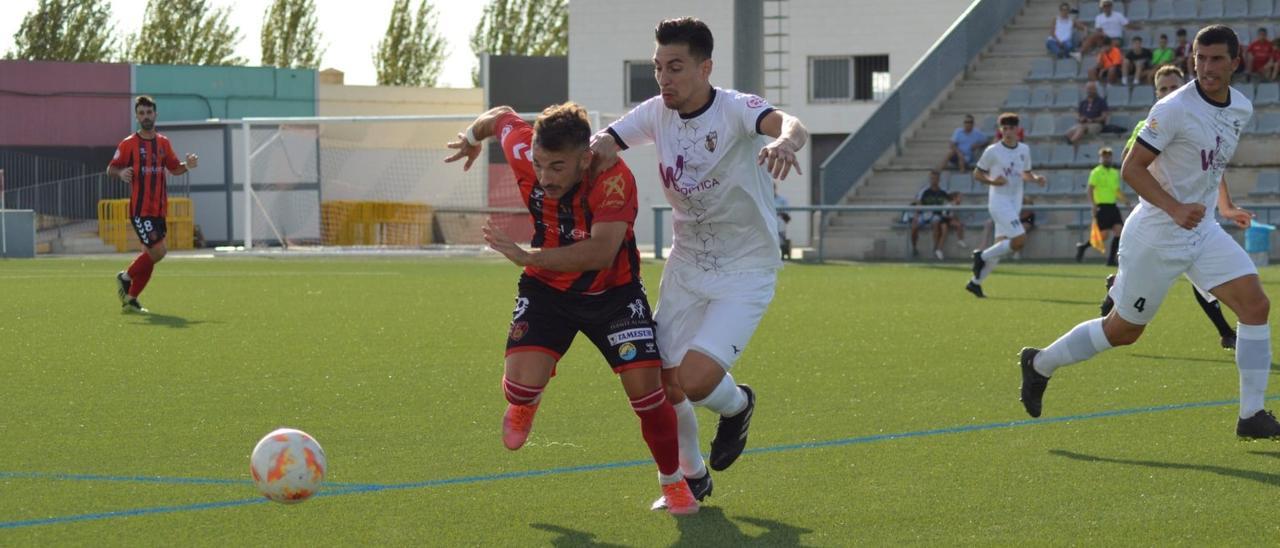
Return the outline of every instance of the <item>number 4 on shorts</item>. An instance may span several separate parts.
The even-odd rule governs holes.
[[[1133,307],[1139,312],[1144,312],[1146,302],[1145,298],[1140,298],[1134,303]]]

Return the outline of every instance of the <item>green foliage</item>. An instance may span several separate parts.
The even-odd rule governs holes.
[[[245,65],[247,60],[234,54],[235,48],[240,40],[240,30],[228,22],[230,8],[211,8],[207,0],[148,0],[141,30],[127,39],[124,50],[127,61],[144,64],[229,65]]]
[[[265,13],[265,20],[261,33],[262,66],[302,68],[319,68],[324,51],[319,48],[320,36],[317,26],[314,0],[275,0]]]
[[[568,0],[490,0],[470,40],[473,52],[478,56],[486,53],[497,55],[553,56],[568,55]],[[480,86],[478,68],[473,71],[473,84]]]
[[[396,0],[384,39],[380,41],[373,58],[379,85],[432,87],[436,85],[446,54],[446,43],[442,35],[436,30],[437,18],[434,8],[428,0],[420,0],[415,18],[410,12],[410,0]]]
[[[111,6],[107,0],[39,0],[37,8],[25,15],[18,31],[14,35],[14,48],[6,54],[6,58],[13,59],[82,62],[111,62],[116,46],[116,40],[111,22]]]

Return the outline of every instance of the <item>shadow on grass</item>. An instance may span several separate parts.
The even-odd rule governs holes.
[[[1016,270],[997,270],[994,275],[998,276],[1076,279],[1102,280],[1106,277],[1095,274],[1085,274]],[[971,264],[952,264],[944,265],[930,264],[921,266],[921,268],[962,272],[972,274]],[[1033,262],[1029,264],[1037,266],[1054,266],[1053,263],[1037,263]]]
[[[597,542],[594,534],[545,523],[533,523],[531,527],[559,535],[550,541],[550,545],[556,547],[587,547],[610,548],[625,548],[625,545]]]
[[[149,312],[145,314],[136,316],[135,325],[147,325],[183,329],[196,325],[208,323],[221,323],[219,322],[208,322],[200,320],[191,320],[178,316],[161,314]]]
[[[1186,470],[1213,473],[1221,476],[1249,480],[1272,486],[1280,486],[1280,474],[1232,468],[1214,465],[1173,463],[1169,462],[1123,459],[1094,456],[1063,450],[1049,450],[1054,455],[1084,462],[1115,464],[1172,470]],[[1280,458],[1280,454],[1273,454],[1265,452],[1254,452],[1252,453]]]
[[[1045,299],[1017,297],[988,296],[987,299],[995,301],[1021,301],[1042,303],[1051,304],[1070,305],[1074,306],[1079,305],[1098,305],[1098,301],[1071,300],[1057,299]]]
[[[1221,359],[1200,358],[1192,357],[1168,356],[1145,354],[1136,354],[1130,354],[1131,357],[1154,360],[1167,361],[1184,361],[1210,363],[1225,363],[1234,365],[1234,358],[1230,355]],[[1272,367],[1274,371],[1276,366],[1273,363]]]
[[[728,518],[720,508],[703,506],[698,514],[678,517],[676,521],[681,534],[680,539],[672,546],[681,547],[724,546],[802,546],[801,536],[813,531],[783,523],[777,521],[750,517],[737,517],[735,520],[765,529],[761,535],[749,536],[742,531],[734,521]]]

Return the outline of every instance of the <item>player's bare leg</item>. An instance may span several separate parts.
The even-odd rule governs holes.
[[[1237,435],[1246,438],[1271,438],[1280,437],[1280,424],[1270,412],[1263,408],[1271,365],[1270,327],[1268,323],[1269,311],[1269,302],[1256,273],[1237,278],[1210,290],[1212,294],[1236,313],[1238,319],[1236,353],[1236,360],[1240,381],[1240,418],[1237,425]]]
[[[148,311],[138,302],[138,297],[145,288],[151,277],[155,265],[167,255],[166,243],[162,240],[144,249],[126,271],[117,274],[117,281],[124,311],[144,313]]]
[[[707,407],[721,416],[716,435],[711,444],[710,461],[711,468],[718,471],[726,469],[738,458],[745,447],[751,419],[755,405],[755,395],[751,388],[745,385],[735,384],[733,378],[720,363],[711,357],[696,350],[688,350],[679,368],[680,383],[689,397],[699,406]]]
[[[523,446],[531,432],[533,419],[543,392],[550,379],[557,360],[550,355],[539,351],[521,351],[510,354],[505,361],[503,383],[504,395],[509,403],[502,421],[504,445],[511,450],[516,450]]]
[[[698,503],[680,469],[679,449],[676,415],[661,379],[661,367],[656,366],[626,370],[619,375],[633,410],[640,419],[642,434],[658,467],[660,484],[663,494],[659,504],[655,502],[654,507],[665,507],[670,514],[690,514],[698,511]]]

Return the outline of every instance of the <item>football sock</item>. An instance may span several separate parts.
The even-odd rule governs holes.
[[[129,291],[129,295],[135,298],[139,296],[147,284],[153,271],[154,263],[147,252],[143,250],[127,270],[126,274],[131,281]]]
[[[677,418],[679,443],[680,466],[684,476],[692,478],[701,478],[706,472],[705,463],[700,452],[697,416],[692,404],[687,398],[673,406]]]
[[[1239,371],[1240,383],[1240,418],[1249,418],[1263,409],[1271,362],[1270,325],[1249,325],[1237,323],[1237,332],[1236,363]]]
[[[1117,259],[1119,243],[1119,237],[1113,237],[1111,241],[1111,245],[1108,254],[1108,263],[1106,264],[1112,265],[1117,264]]]
[[[1050,378],[1057,368],[1089,359],[1095,355],[1112,347],[1107,339],[1103,330],[1103,318],[1096,318],[1077,325],[1071,330],[1042,351],[1036,355],[1033,365],[1035,370],[1042,375]]]
[[[1200,291],[1193,286],[1192,290],[1197,302],[1218,331],[1220,337],[1234,336],[1235,333],[1225,319],[1221,310],[1220,302],[1216,300],[1211,302],[1204,298]]]
[[[541,387],[535,387],[524,385],[511,381],[504,376],[503,379],[503,386],[504,394],[508,402],[514,405],[533,405],[539,403],[541,394],[545,390],[545,386]]]
[[[974,283],[981,284],[990,274],[1003,256],[1008,255],[1012,249],[1010,240],[1001,240],[985,250],[981,254],[985,264],[983,268],[977,277],[973,279]]]
[[[746,408],[748,400],[744,391],[736,385],[732,376],[727,371],[717,386],[705,399],[694,403],[699,406],[706,407],[720,415],[726,417],[735,416]]]
[[[660,387],[648,394],[629,401],[641,423],[642,434],[658,467],[661,483],[665,485],[683,480],[680,467],[679,449],[676,414],[666,395],[665,389]]]

